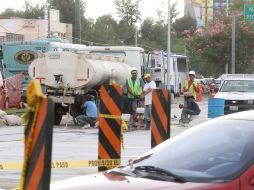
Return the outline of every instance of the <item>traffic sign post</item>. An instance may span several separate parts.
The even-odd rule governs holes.
[[[250,4],[252,5],[244,5],[244,21],[254,21],[254,5]]]

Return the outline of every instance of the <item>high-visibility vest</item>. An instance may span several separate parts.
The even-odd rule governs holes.
[[[197,102],[201,102],[202,100],[202,84],[199,83],[197,89],[198,87],[198,92],[196,94],[196,100]]]
[[[197,81],[195,81],[190,85],[192,86],[188,87],[188,80],[185,80],[184,83],[184,87],[185,91],[187,88],[189,93],[190,91],[190,93],[196,100],[196,91],[194,89],[193,85],[194,83],[197,87],[197,84],[198,86]]]
[[[128,85],[131,89],[136,95],[141,95],[142,91],[141,85],[140,82],[140,78],[137,78],[135,81],[134,85],[133,86],[132,80],[130,77],[128,80]],[[134,96],[128,92],[128,98],[134,98]]]

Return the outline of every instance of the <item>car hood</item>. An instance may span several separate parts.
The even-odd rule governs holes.
[[[136,178],[128,176],[117,175],[110,173],[105,172],[97,174],[82,176],[75,177],[53,183],[50,188],[52,190],[82,190],[86,189],[101,190],[120,190],[118,189],[125,190],[135,189],[144,190],[168,190],[166,189],[175,190],[196,190],[201,189],[212,190],[216,186],[215,184],[195,183],[189,183],[167,182],[163,181],[153,180],[142,178]]]
[[[218,92],[215,96],[215,98],[221,98],[227,100],[253,100],[254,98],[254,93],[246,92]]]

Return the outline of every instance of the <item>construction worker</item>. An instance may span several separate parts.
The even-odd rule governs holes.
[[[196,100],[197,102],[201,102],[202,101],[202,97],[203,89],[201,82],[199,82],[198,85],[198,90],[196,94],[197,96],[196,95]]]
[[[156,83],[152,80],[151,79],[151,75],[147,73],[144,77],[146,84],[145,82],[144,88],[142,94],[145,100],[145,114],[144,112],[145,120],[145,129],[148,130],[150,129],[151,116],[152,106],[152,90],[155,89],[156,89]]]
[[[189,71],[189,80],[185,80],[184,83],[184,90],[183,88],[184,94],[184,104],[180,104],[179,107],[180,108],[184,108],[182,111],[181,118],[179,121],[179,122],[184,123],[189,123],[191,119],[190,118],[191,115],[197,115],[199,114],[201,110],[199,108],[197,103],[196,102],[197,94],[199,91],[198,83],[199,82],[195,81],[195,71]]]
[[[210,86],[210,98],[214,98],[214,97],[216,93],[215,89],[216,87],[216,86],[213,82]]]
[[[127,89],[128,93],[127,92],[128,98],[128,104],[129,112],[132,116],[134,121],[136,120],[136,112],[138,100],[139,100],[143,90],[144,84],[144,82],[142,78],[138,78],[137,75],[138,75],[138,71],[137,68],[132,68],[131,71],[131,77],[127,79],[126,84]]]
[[[181,118],[179,121],[180,123],[187,124],[192,120],[194,115],[199,115],[201,111],[193,96],[189,93],[191,92],[186,92],[184,93],[185,105],[181,104],[179,106],[180,109],[182,109]]]
[[[195,71],[189,71],[189,80],[185,80],[184,83],[184,92],[189,92],[195,99],[196,100],[197,93],[199,90],[198,86],[198,82],[196,81],[195,80]]]
[[[83,127],[81,128],[85,129],[93,127],[96,128],[96,123],[98,119],[98,114],[97,107],[94,101],[92,96],[87,94],[84,98],[84,102],[81,106],[81,109],[82,107],[84,113],[83,114],[78,116],[75,118],[78,124],[79,125],[83,125]]]

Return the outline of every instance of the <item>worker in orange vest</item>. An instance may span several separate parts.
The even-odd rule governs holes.
[[[201,102],[202,100],[202,94],[203,90],[202,85],[203,84],[199,83],[197,89],[198,87],[197,95],[196,96],[196,100],[197,102]]]

